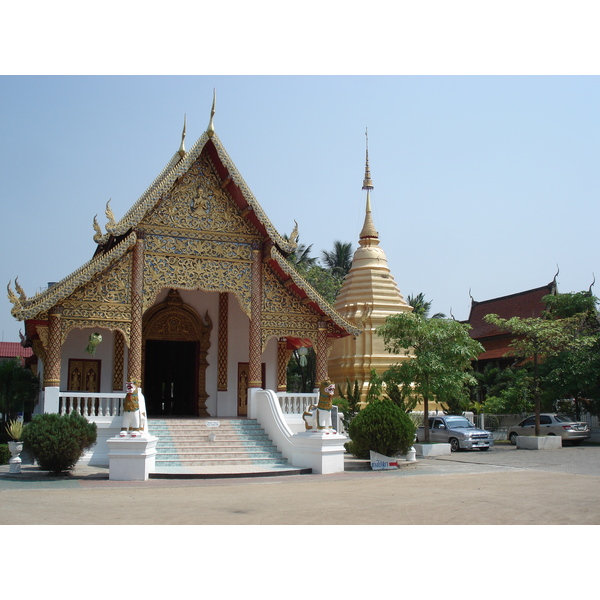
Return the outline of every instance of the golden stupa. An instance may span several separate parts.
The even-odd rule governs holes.
[[[414,310],[403,297],[389,269],[386,256],[380,245],[380,240],[372,216],[370,193],[374,186],[371,179],[367,143],[365,175],[362,189],[366,191],[366,211],[364,223],[359,236],[359,247],[354,253],[351,268],[345,279],[334,304],[335,309],[348,321],[361,329],[362,333],[356,337],[349,336],[336,340],[331,349],[328,360],[329,378],[345,390],[347,378],[352,385],[356,379],[361,387],[361,400],[365,402],[371,371],[381,374],[393,364],[409,359],[406,355],[391,354],[385,350],[383,339],[374,332],[378,327],[384,324],[388,316]]]

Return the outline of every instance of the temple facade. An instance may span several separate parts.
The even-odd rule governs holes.
[[[329,305],[290,265],[285,257],[294,250],[297,232],[286,241],[274,228],[229,157],[213,128],[214,104],[208,129],[188,152],[184,147],[185,125],[180,148],[150,186],[119,221],[107,203],[105,233],[94,219],[96,251],[90,260],[73,273],[29,299],[17,281],[7,287],[14,317],[25,322],[24,346],[33,347],[44,388],[95,393],[123,391],[125,381],[141,381],[149,416],[173,415],[205,417],[246,416],[248,389],[259,388],[285,391],[287,362],[294,347],[311,343],[317,354],[317,381],[327,378],[327,352],[337,338],[360,338],[360,328]]]
[[[391,354],[385,350],[383,338],[376,334],[376,329],[385,323],[388,316],[413,310],[403,297],[389,269],[385,252],[381,247],[378,233],[373,222],[370,195],[374,187],[371,179],[367,146],[365,172],[362,190],[366,191],[366,206],[364,223],[359,236],[359,247],[354,253],[351,268],[346,277],[335,301],[334,308],[346,320],[362,331],[361,336],[346,336],[335,341],[331,350],[328,362],[330,378],[342,385],[348,379],[352,385],[356,379],[361,387],[361,401],[366,399],[372,369],[380,375],[392,365],[405,360],[410,360],[408,356]]]

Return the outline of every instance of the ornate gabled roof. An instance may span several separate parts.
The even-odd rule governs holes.
[[[324,320],[329,320],[342,330],[341,335],[349,334],[355,336],[359,336],[362,330],[355,326],[341,317],[339,313],[325,300],[311,286],[296,270],[275,247],[271,247],[269,257],[271,264],[274,269],[284,280],[287,275],[287,280],[301,299],[308,299],[319,313],[324,316]]]
[[[556,282],[554,281],[544,286],[505,296],[477,302],[473,299],[467,323],[471,325],[470,335],[475,339],[480,339],[492,336],[506,336],[508,332],[502,330],[498,327],[485,321],[484,317],[488,314],[496,314],[503,318],[508,319],[514,317],[530,318],[535,317],[540,317],[545,308],[542,298],[547,295],[556,293]]]
[[[252,193],[215,133],[208,131],[203,134],[189,151],[185,152],[182,145],[158,176],[142,195],[120,220],[116,222],[107,204],[107,216],[109,220],[106,226],[106,234],[94,238],[101,247],[111,247],[110,240],[124,235],[139,224],[147,213],[151,211],[164,194],[168,192],[188,170],[204,150],[208,152],[216,167],[224,187],[234,199],[246,217],[264,236],[268,238],[286,254],[292,253],[296,246],[294,241],[285,240],[277,231]]]
[[[98,254],[70,275],[49,287],[44,291],[29,299],[25,297],[17,298],[13,294],[11,299],[13,306],[11,313],[17,320],[33,319],[62,301],[75,291],[79,287],[89,282],[93,277],[106,269],[112,262],[121,258],[135,244],[137,237],[133,231],[109,251],[103,254]],[[8,291],[10,296],[11,292],[9,283]]]

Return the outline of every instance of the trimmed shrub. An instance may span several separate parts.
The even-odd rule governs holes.
[[[7,444],[0,444],[0,465],[3,465],[8,464],[11,456],[9,449]]]
[[[346,446],[346,450],[358,458],[365,459],[370,459],[370,450],[388,456],[394,456],[398,454],[406,454],[410,449],[414,441],[415,425],[409,416],[390,400],[376,400],[371,402],[353,418],[348,431],[351,440]]]
[[[24,430],[23,437],[25,448],[31,452],[41,469],[49,471],[53,474],[58,474],[72,469],[87,449],[95,444],[97,437],[97,428],[95,423],[90,423],[80,414],[74,412],[69,415],[43,414],[35,416]]]

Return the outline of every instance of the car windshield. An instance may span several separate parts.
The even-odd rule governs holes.
[[[446,419],[449,428],[473,428],[474,424],[469,421],[468,419],[460,417],[450,418]]]

